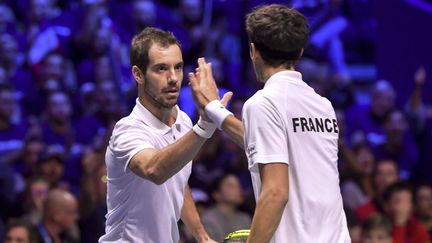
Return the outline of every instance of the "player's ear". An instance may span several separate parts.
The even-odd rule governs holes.
[[[249,51],[250,57],[252,61],[256,59],[257,51],[254,43],[251,42],[249,45]]]
[[[138,84],[143,84],[144,82],[144,75],[140,69],[141,68],[138,68],[135,64],[132,68],[132,73],[134,77],[134,78]]]

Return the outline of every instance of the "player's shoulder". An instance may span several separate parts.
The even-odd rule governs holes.
[[[244,105],[245,108],[251,108],[268,104],[269,102],[268,98],[263,90],[259,90],[246,101]]]
[[[252,115],[256,116],[257,115],[261,115],[278,113],[277,109],[278,111],[277,105],[275,105],[275,101],[261,90],[260,90],[247,100],[244,105],[243,108],[242,114],[247,117]]]

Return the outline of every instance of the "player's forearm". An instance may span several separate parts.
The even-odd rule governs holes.
[[[223,122],[221,128],[234,142],[242,148],[244,149],[244,130],[242,122],[232,115],[229,115]]]
[[[251,227],[251,232],[247,242],[250,243],[262,243],[270,241],[280,222],[285,206],[288,201],[288,196],[282,193],[277,190],[271,190],[273,191],[262,192],[258,200],[256,208]]]
[[[188,185],[185,189],[184,198],[184,202],[181,213],[181,219],[182,221],[193,235],[198,242],[209,239],[208,238],[208,236],[202,224],[194,202],[192,198],[191,192],[189,187]]]
[[[186,164],[192,160],[204,143],[207,140],[199,136],[195,132],[191,131],[176,142],[160,150],[156,151],[148,163],[144,163],[142,169],[146,177],[157,184],[161,184],[170,178],[182,169]]]

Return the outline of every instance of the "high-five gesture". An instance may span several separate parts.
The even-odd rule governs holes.
[[[219,93],[218,88],[214,79],[212,72],[211,63],[207,63],[204,58],[198,58],[198,67],[195,73],[189,73],[189,84],[191,88],[193,97],[199,110],[203,110],[205,106],[209,103],[214,100],[219,100]],[[227,92],[222,98],[221,102],[225,107],[232,96],[232,92]]]

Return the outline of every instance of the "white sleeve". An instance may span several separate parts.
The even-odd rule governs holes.
[[[247,102],[243,109],[243,119],[245,134],[244,138],[245,140],[245,149],[249,162],[249,168],[253,167],[258,163],[266,164],[267,163],[284,163],[289,164],[287,135],[282,120],[275,107],[268,101],[264,99],[253,102]]]
[[[137,154],[140,151],[147,148],[154,148],[152,139],[150,135],[146,131],[141,128],[136,127],[128,125],[119,125],[113,132],[111,140],[109,146],[116,161],[123,164],[124,172],[126,172],[129,170],[128,165],[133,156]]]

